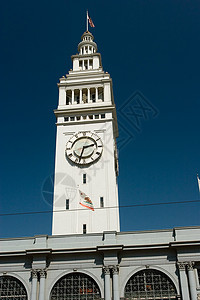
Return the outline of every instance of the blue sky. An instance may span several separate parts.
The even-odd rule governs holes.
[[[52,207],[43,199],[42,192],[46,183],[54,171],[55,136],[56,130],[53,109],[57,108],[58,94],[57,83],[59,78],[67,73],[71,66],[70,56],[77,53],[77,46],[85,29],[85,14],[87,7],[96,27],[91,29],[102,57],[103,68],[110,73],[113,80],[114,94],[120,126],[119,144],[123,142],[124,146],[119,148],[119,161],[120,165],[119,188],[120,205],[126,205],[195,200],[200,200],[197,184],[196,174],[200,169],[199,113],[200,109],[200,58],[200,2],[196,0],[187,1],[169,0],[79,1],[17,1],[1,2],[0,17],[1,51],[1,125],[0,129],[1,137],[0,208],[1,214],[37,211],[51,211]],[[199,225],[200,213],[200,203],[179,204],[126,208],[120,208],[121,231],[161,229],[179,226],[192,226]],[[51,234],[51,213],[30,215],[0,216],[0,237],[32,236],[38,234]],[[135,125],[136,119],[126,118],[126,104],[134,101],[136,94],[152,106],[156,114],[149,110],[146,118],[140,118],[138,130]]]

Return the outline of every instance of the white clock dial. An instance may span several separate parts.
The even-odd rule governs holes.
[[[90,132],[79,132],[73,136],[68,142],[66,148],[66,154],[67,158],[71,160],[73,162],[79,165],[90,164],[98,160],[102,153],[103,149],[103,145],[101,140],[99,136],[94,133]]]

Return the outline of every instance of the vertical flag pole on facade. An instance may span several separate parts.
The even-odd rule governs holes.
[[[86,22],[86,28],[88,32],[88,24],[89,22],[90,26],[94,28],[95,26],[90,16],[89,15],[88,11],[87,9]]]
[[[86,29],[88,32],[88,19],[89,19],[88,15],[88,11],[87,9],[86,18]]]
[[[198,175],[197,173],[197,178],[199,191],[200,193],[200,180]]]

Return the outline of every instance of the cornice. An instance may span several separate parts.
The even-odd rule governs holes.
[[[100,251],[104,251],[102,252],[107,251],[122,251],[124,247],[123,245],[104,245],[100,246],[97,246],[97,250]]]
[[[52,249],[28,249],[30,250],[26,250],[26,254],[29,255],[48,255],[52,253]]]
[[[108,121],[112,121],[115,119],[110,118],[110,119],[95,120],[90,120],[78,121],[78,124],[85,124],[100,123],[105,123],[105,120],[107,120],[108,123]],[[73,125],[77,125],[77,121],[69,121],[71,122],[67,122],[55,123],[57,126],[63,125],[61,126]]]
[[[178,242],[180,241],[174,241],[176,242],[172,242],[171,241],[170,246],[175,248],[179,247],[194,246],[200,246],[200,241],[182,241]]]
[[[109,106],[104,105],[106,106],[88,107],[89,106],[85,107],[74,108],[64,109],[56,109],[55,108],[54,113],[56,116],[68,114],[68,113],[70,114],[83,113],[83,112],[85,113],[89,112],[88,113],[99,111],[111,111],[115,110],[115,105],[107,105]],[[104,121],[107,119],[103,119]]]
[[[92,85],[96,85],[100,84],[100,85],[104,83],[111,83],[111,78],[91,78],[94,80],[92,81],[90,76],[84,78],[89,80],[83,80],[83,78],[78,78],[76,77],[78,76],[74,76],[74,78],[69,78],[63,79],[65,78],[61,79],[66,81],[65,82],[61,82],[56,85],[59,87],[75,86],[79,85],[77,86],[89,85],[91,87]],[[69,80],[73,80],[73,81],[70,82]],[[75,78],[76,80],[75,82],[74,80]]]
[[[95,56],[99,56],[101,59],[101,54],[97,52],[93,53],[81,54],[72,55],[71,58],[71,59],[76,58],[87,58]]]

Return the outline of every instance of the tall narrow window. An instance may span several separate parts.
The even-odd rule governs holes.
[[[66,210],[69,210],[69,199],[66,199]]]
[[[71,104],[72,96],[72,91],[68,90],[66,92],[66,105],[67,105]]]
[[[86,174],[83,174],[83,184],[86,184]]]
[[[83,234],[86,234],[87,233],[86,224],[83,224]]]
[[[100,206],[101,208],[104,207],[104,198],[102,197],[100,197]]]

